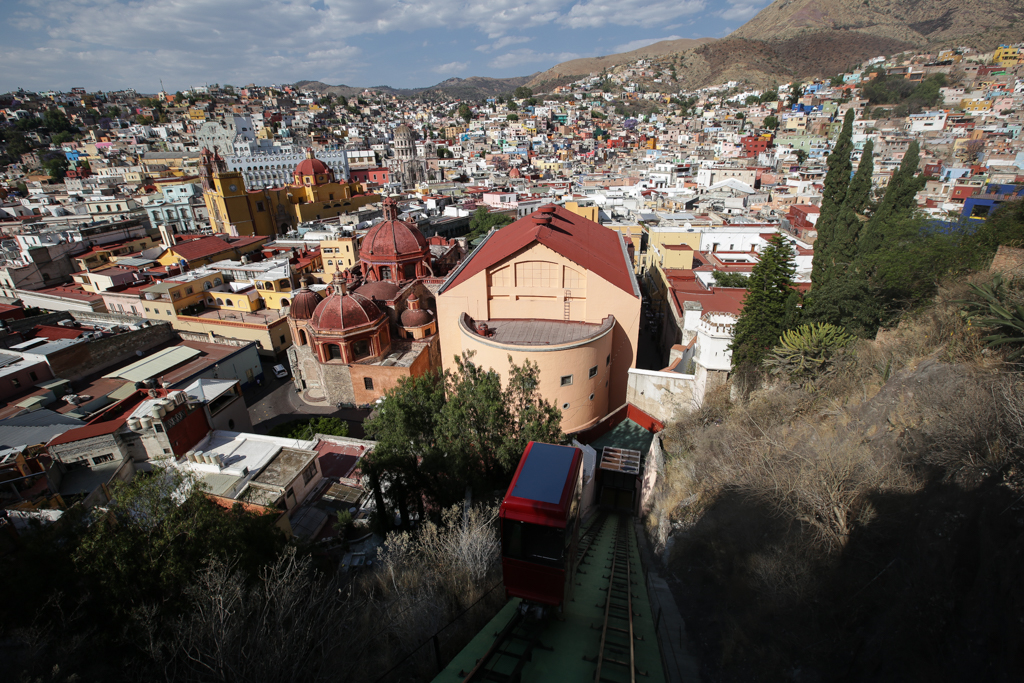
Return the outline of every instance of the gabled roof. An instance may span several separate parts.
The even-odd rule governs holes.
[[[458,285],[534,243],[540,243],[633,296],[639,297],[639,292],[622,238],[617,231],[603,226],[560,207],[548,205],[527,216],[491,233],[442,287],[440,293]],[[545,212],[550,216],[550,224],[539,224],[539,217]]]

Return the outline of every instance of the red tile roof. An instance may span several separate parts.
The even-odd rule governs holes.
[[[446,289],[455,287],[535,242],[542,244],[635,297],[632,269],[625,256],[622,238],[619,233],[557,206],[548,205],[492,234],[467,261]],[[549,225],[538,224],[541,212],[550,211],[551,220]]]
[[[184,242],[180,242],[170,249],[186,261],[191,261],[212,256],[230,250],[232,247],[221,238],[213,236],[208,236],[200,239]]]

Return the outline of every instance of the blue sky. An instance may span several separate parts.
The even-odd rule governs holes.
[[[22,87],[30,90],[84,88],[91,91],[134,87],[141,92],[156,92],[162,83],[171,91],[204,84],[287,83],[305,79],[357,86],[391,85],[397,87],[429,86],[451,77],[485,76],[500,77],[528,75],[569,59],[612,54],[670,38],[722,37],[746,22],[771,0],[487,0],[481,3],[452,0],[32,0],[0,1],[0,93]]]

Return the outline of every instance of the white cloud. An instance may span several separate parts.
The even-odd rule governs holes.
[[[678,17],[699,12],[705,8],[705,0],[658,0],[654,2],[648,2],[644,0],[592,0],[585,2],[577,2],[566,15],[559,17],[559,22],[572,28],[594,28],[609,24],[624,26],[631,25],[650,27],[664,24]]]
[[[678,40],[683,38],[677,35],[672,35],[661,38],[656,38],[640,39],[628,42],[614,47],[612,52],[617,53],[628,52],[642,48],[659,42],[671,40]]]
[[[489,62],[489,66],[496,69],[505,69],[533,63],[544,62],[555,64],[574,59],[580,58],[580,54],[567,52],[559,53],[538,53],[530,49],[523,48],[512,51],[496,57]]]
[[[491,52],[500,50],[511,45],[529,42],[533,38],[522,36],[504,36],[492,42],[479,45],[475,49],[481,52]]]
[[[727,0],[730,6],[727,8],[715,13],[715,15],[723,19],[731,21],[746,21],[752,18],[771,1],[759,0]]]
[[[465,71],[469,66],[469,62],[460,62],[456,61],[437,66],[432,69],[435,73],[444,74],[459,73]]]

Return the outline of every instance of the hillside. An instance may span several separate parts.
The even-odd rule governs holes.
[[[962,42],[974,38],[983,39],[986,34],[1003,31],[1024,18],[1024,3],[1020,0],[992,0],[982,3],[964,2],[960,0],[867,0],[860,2],[845,0],[776,0],[729,37],[775,42],[784,41],[813,32],[851,32],[918,46],[954,41]],[[992,45],[977,45],[984,48]]]
[[[676,65],[680,86],[688,90],[735,79],[757,87],[818,76],[829,77],[871,58],[915,49],[962,45],[988,51],[1002,42],[1018,42],[1024,22],[1024,0],[995,0],[985,3],[971,3],[960,0],[776,0],[743,26],[722,40],[711,39],[666,41],[626,53],[565,62],[535,76],[529,85],[547,88],[590,74],[646,57]]]
[[[950,283],[927,309],[905,315],[898,326],[854,347],[833,374],[823,374],[813,389],[780,381],[741,399],[720,391],[699,412],[678,416],[663,433],[666,462],[648,527],[662,551],[662,569],[675,594],[704,680],[750,682],[1015,680],[1024,632],[1019,619],[1024,602],[1018,578],[1024,569],[1024,448],[1024,384],[1017,366],[1002,362],[1002,353],[984,352],[979,333],[964,322],[961,300],[977,297],[963,280]],[[989,274],[975,274],[973,281],[987,281]]]
[[[714,42],[714,38],[703,38],[699,39],[685,39],[662,41],[628,52],[590,58],[581,58],[561,63],[543,72],[534,75],[530,83],[531,86],[572,77],[584,76],[644,58],[657,57],[684,52]]]
[[[525,76],[500,79],[487,77],[451,78],[432,86],[420,88],[399,89],[388,86],[356,87],[344,85],[330,85],[317,81],[299,81],[292,85],[297,88],[313,91],[321,95],[328,94],[350,98],[359,94],[366,90],[403,97],[448,98],[478,100],[505,94],[512,92],[515,88],[530,82],[535,76]]]

